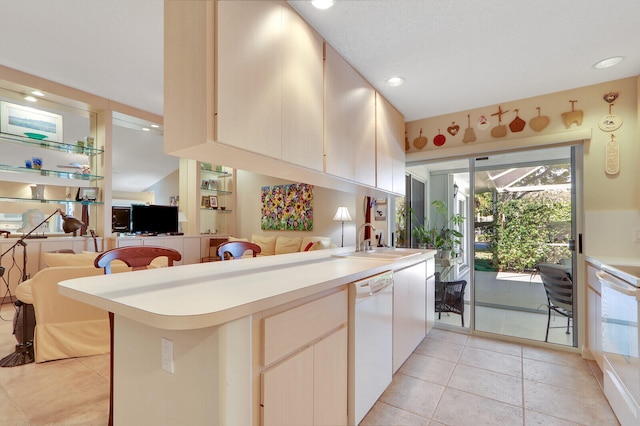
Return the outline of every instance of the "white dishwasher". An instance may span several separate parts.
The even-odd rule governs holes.
[[[349,313],[349,344],[348,417],[350,425],[358,425],[383,392],[392,381],[392,319],[393,297],[393,273],[388,271],[351,284],[349,291],[350,306]]]

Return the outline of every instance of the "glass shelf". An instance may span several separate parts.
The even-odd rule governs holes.
[[[80,147],[74,144],[45,140],[36,139],[22,136],[5,133],[0,133],[0,139],[7,142],[26,145],[31,145],[46,149],[78,154],[84,154],[90,156],[101,154],[105,151],[94,147]]]
[[[105,203],[101,202],[91,201],[79,200],[81,201],[73,200],[68,200],[64,199],[60,200],[56,199],[38,199],[28,198],[12,197],[8,197],[0,196],[0,201],[13,202],[34,202],[41,203],[60,204],[69,203],[89,205],[101,205]]]
[[[87,181],[92,180],[100,180],[104,178],[103,176],[94,175],[90,174],[84,174],[69,172],[65,172],[56,170],[40,169],[29,168],[23,167],[0,164],[0,171],[38,174],[44,176],[52,176],[62,178],[77,180],[83,180]]]
[[[225,209],[223,210],[219,208],[218,209],[214,209],[209,207],[200,207],[200,210],[217,212],[220,213],[230,213],[233,211],[229,209]]]
[[[223,171],[210,170],[202,168],[201,169],[201,173],[209,174],[214,175],[220,178],[232,177],[231,176],[233,175],[231,173]]]
[[[214,194],[223,195],[229,195],[233,193],[230,191],[213,189],[209,189],[201,188],[202,193]]]

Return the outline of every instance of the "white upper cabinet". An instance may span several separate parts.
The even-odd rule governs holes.
[[[217,37],[217,141],[269,157],[281,158],[282,82],[283,45],[282,28],[282,5],[276,2],[265,1],[251,2],[250,6],[245,1],[223,1],[218,3]]]
[[[405,190],[405,157],[403,140],[405,127],[404,122],[404,118],[384,97],[377,93],[376,96],[376,144],[377,154],[376,163],[377,177],[376,186],[380,189],[400,194],[404,194]]]
[[[371,186],[375,186],[375,91],[330,45],[326,44],[325,67],[325,171],[330,174]]]
[[[395,180],[396,172],[401,169],[404,177],[404,150],[395,151],[396,125],[395,120],[403,118],[395,112],[385,116],[388,126],[394,127],[393,134],[385,134],[384,158],[378,167],[376,163],[376,93],[373,87],[331,47],[284,1],[197,1],[167,0],[165,4],[165,152],[199,161],[225,164],[230,167],[352,192],[363,185],[374,189],[383,164],[385,173],[391,172],[394,178],[384,177],[377,186],[386,191],[403,193],[404,179]]]
[[[178,153],[182,150],[200,146],[214,139],[215,101],[216,90],[214,81],[215,71],[215,4],[214,0],[191,2],[177,0],[169,0],[164,2],[164,148],[166,153]]]
[[[281,2],[260,1],[256,2],[233,1],[218,3],[218,50],[217,63],[218,75],[217,140],[235,147],[321,171],[323,162],[322,128],[323,92],[322,55],[322,38],[289,7]]]
[[[312,28],[289,7],[283,7],[283,27],[284,41],[282,79],[282,160],[318,171],[323,171],[323,40]]]

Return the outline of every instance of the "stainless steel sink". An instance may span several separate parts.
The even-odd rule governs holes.
[[[366,259],[387,260],[396,260],[421,254],[419,250],[395,248],[376,248],[366,251],[362,251],[334,254],[333,257],[349,257]]]

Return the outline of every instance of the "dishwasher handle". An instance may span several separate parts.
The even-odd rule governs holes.
[[[380,292],[393,285],[393,281],[390,281],[380,286],[376,286],[374,289],[371,285],[370,288],[370,295],[374,295]]]
[[[392,272],[387,272],[374,277],[369,280],[370,295],[374,295],[382,291],[389,286],[393,285],[393,276]]]

